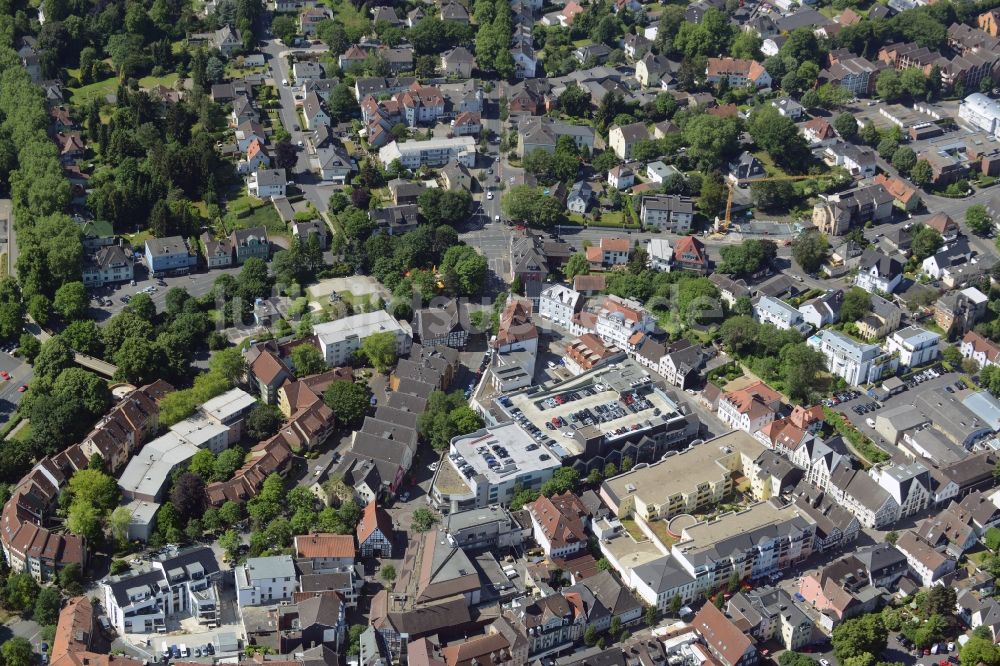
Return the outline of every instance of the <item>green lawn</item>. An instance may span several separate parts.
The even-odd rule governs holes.
[[[146,240],[153,237],[151,232],[148,230],[144,230],[133,234],[123,234],[124,238],[130,243],[133,248],[142,251]]]
[[[177,73],[171,73],[164,76],[158,77],[149,76],[139,79],[139,84],[141,88],[152,88],[161,85],[168,88],[173,88],[178,78]]]
[[[338,2],[334,0],[328,0],[328,4],[334,10],[334,20],[342,24],[348,30],[364,30],[370,25],[370,21],[366,15],[359,9],[354,7],[352,3],[342,0]]]
[[[638,542],[647,541],[648,537],[641,530],[633,519],[624,518],[620,520],[624,529],[631,535],[634,540]]]
[[[116,91],[118,84],[118,80],[115,76],[108,79],[77,88],[69,88],[70,97],[69,102],[75,106],[84,106],[89,104],[95,99],[101,98]]]
[[[27,423],[22,427],[14,434],[12,438],[19,442],[27,442],[31,434],[31,424]]]
[[[242,197],[229,203],[227,215],[222,220],[222,228],[221,232],[227,235],[235,229],[245,229],[253,227],[264,226],[270,234],[287,235],[287,227],[281,220],[273,205],[269,202],[247,197]]]

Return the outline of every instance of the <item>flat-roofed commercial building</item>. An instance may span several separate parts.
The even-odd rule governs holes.
[[[618,516],[626,516],[633,513],[645,520],[665,519],[681,513],[689,513],[717,503],[733,490],[734,473],[751,468],[754,459],[766,449],[750,435],[742,431],[733,431],[727,434],[690,448],[682,453],[670,454],[659,462],[608,479],[602,484],[600,495]]]
[[[530,388],[497,398],[497,410],[521,425],[536,442],[550,449],[567,465],[574,466],[584,477],[593,469],[602,469],[609,462],[620,467],[623,458],[630,458],[633,463],[652,462],[668,451],[680,449],[698,435],[701,425],[696,415],[670,391],[665,389],[661,380],[630,358],[606,364],[552,386]]]
[[[448,456],[436,472],[430,496],[432,505],[446,514],[498,504],[508,504],[513,497],[515,488],[538,489],[562,464],[560,456],[534,440],[518,422],[508,422],[454,438],[451,442]]]

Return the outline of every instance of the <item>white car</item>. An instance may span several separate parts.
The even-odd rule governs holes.
[[[439,462],[435,461],[436,462],[432,462],[429,466],[430,471],[435,471],[437,470],[439,466]]]
[[[409,500],[410,496],[410,495],[407,491],[399,495],[399,500],[403,502],[407,502]]]
[[[823,658],[824,659],[820,659],[819,664],[820,662],[821,666],[830,666],[830,662],[827,659]]]
[[[288,86],[289,84],[287,79],[282,79],[282,86]]]
[[[494,199],[494,195],[493,192],[488,192],[487,197],[488,200],[492,200]]]

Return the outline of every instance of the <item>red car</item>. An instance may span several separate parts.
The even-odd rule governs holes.
[[[6,371],[0,371],[0,377],[2,377],[5,381],[10,379],[10,374]]]
[[[26,385],[22,385],[18,388],[18,392],[21,393],[25,392],[28,388],[28,386]]]

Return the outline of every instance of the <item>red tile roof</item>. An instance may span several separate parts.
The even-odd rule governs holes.
[[[393,534],[392,521],[389,515],[373,501],[366,506],[361,519],[357,527],[357,532],[358,544],[364,544],[378,529],[387,538],[391,539]]]
[[[315,533],[308,535],[300,535],[295,537],[296,556],[302,558],[354,558],[356,554],[354,535],[345,535],[326,533]]]

